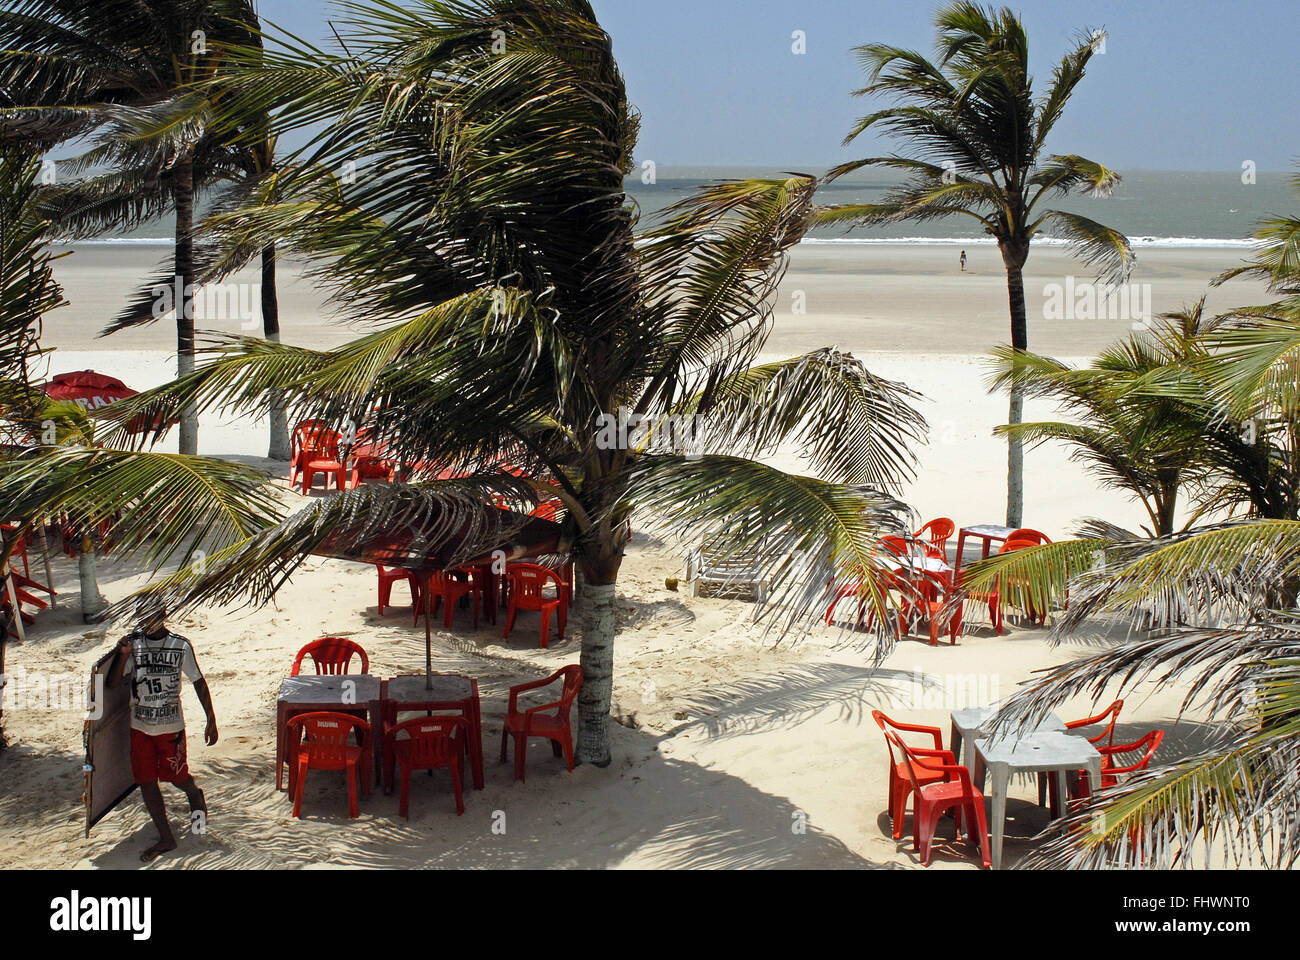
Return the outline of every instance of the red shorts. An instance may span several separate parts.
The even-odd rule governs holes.
[[[150,735],[133,728],[131,732],[131,763],[134,779],[137,784],[145,784],[158,781],[176,783],[183,781],[189,776],[185,732]]]

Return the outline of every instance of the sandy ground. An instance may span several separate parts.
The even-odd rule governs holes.
[[[523,615],[508,640],[491,624],[472,631],[465,615],[435,637],[435,669],[474,674],[482,689],[487,782],[456,818],[446,776],[416,779],[409,823],[398,816],[396,799],[377,791],[350,822],[341,775],[312,774],[301,821],[273,783],[275,693],[299,646],[321,635],[351,636],[368,649],[373,673],[389,676],[423,669],[423,633],[404,606],[378,617],[374,569],[335,561],[311,561],[268,609],[203,610],[173,627],[193,640],[214,695],[222,740],[212,749],[201,744],[201,709],[187,687],[191,768],[208,794],[212,817],[207,835],[187,838],[160,866],[854,867],[915,865],[910,843],[891,840],[886,809],[887,753],[869,712],[876,708],[948,730],[948,711],[1005,697],[1036,670],[1078,656],[1082,647],[1050,645],[1042,628],[1016,627],[1001,639],[977,622],[955,647],[908,640],[876,666],[859,637],[824,630],[796,643],[766,635],[751,622],[751,603],[669,591],[664,578],[682,575],[679,550],[640,533],[631,546],[620,582],[612,767],[566,770],[542,743],[530,749],[528,782],[520,785],[495,761],[508,687],[577,660],[576,611],[569,636],[540,651],[535,616]],[[974,247],[969,275],[956,273],[954,249],[801,248],[785,284],[770,350],[774,356],[834,343],[863,357],[873,371],[919,389],[933,431],[906,497],[924,517],[950,516],[961,525],[999,521],[1004,510],[1005,448],[990,433],[1005,417],[1005,399],[984,392],[981,353],[1005,338],[1005,292],[995,251]],[[153,833],[141,802],[132,797],[82,838],[81,714],[73,710],[5,710],[6,749],[0,757],[0,866],[133,868]],[[64,281],[75,304],[46,322],[54,372],[92,367],[141,388],[168,378],[164,326],[95,342],[90,335],[111,314],[109,284],[122,288],[122,264],[96,248]],[[1044,448],[1027,460],[1026,522],[1056,538],[1089,515],[1136,526],[1144,515],[1122,495],[1101,490],[1058,449]],[[53,561],[62,602],[6,653],[9,671],[82,676],[121,632],[121,626],[84,627],[76,614],[76,569],[61,554]],[[1198,296],[1210,276],[1237,261],[1238,251],[1145,251],[1142,262],[1157,312]],[[1203,724],[1171,721],[1184,691],[1144,687],[1128,694],[1119,736],[1167,728],[1163,759],[1186,755],[1207,736]],[[1130,324],[1031,321],[1031,346],[1066,357],[1087,357]],[[211,418],[201,428],[202,451],[266,466],[264,425]],[[1006,850],[1012,863],[1047,820],[1030,782],[1013,786]],[[285,329],[288,341],[344,339],[343,332],[318,327],[310,284],[289,280]],[[103,593],[115,600],[146,582],[144,570],[108,561],[100,572]],[[972,850],[947,839],[937,850],[934,868],[974,868]],[[1038,289],[1067,262],[1051,251],[1034,256]],[[1228,300],[1217,290],[1212,308],[1260,299],[1245,283]],[[171,792],[168,806],[178,827],[184,816],[180,793]],[[1063,704],[1061,716],[1083,715],[1090,703]],[[804,291],[806,312],[793,312],[793,291]],[[798,466],[791,456],[774,456],[783,468]]]

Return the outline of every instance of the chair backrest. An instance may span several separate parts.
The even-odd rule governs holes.
[[[477,568],[467,567],[458,567],[434,573],[435,584],[456,584],[463,588],[473,583],[479,575]]]
[[[1114,729],[1124,702],[1123,699],[1117,699],[1100,714],[1079,720],[1065,723],[1067,730],[1079,729],[1096,725],[1105,722],[1109,716],[1109,721],[1104,729],[1096,736],[1086,738],[1095,745],[1105,739],[1107,747],[1113,745]]]
[[[535,517],[554,521],[558,520],[559,512],[563,505],[562,501],[558,499],[541,500],[533,510],[530,515]]]
[[[915,756],[904,741],[900,737],[886,730],[884,735],[891,746],[891,756],[893,756],[893,747],[897,747],[902,757],[902,764],[914,791],[919,796],[923,792],[917,773],[917,767],[924,768],[931,766],[922,758]],[[942,761],[935,758],[932,763],[931,772],[936,768],[942,765]]]
[[[297,751],[307,751],[309,766],[324,768],[341,768],[346,762],[349,737],[353,730],[360,730],[367,735],[370,730],[369,723],[357,717],[346,714],[330,712],[314,712],[293,716],[286,722],[291,744],[297,745]]]
[[[699,550],[701,567],[714,578],[731,575],[739,578],[757,575],[761,569],[764,544],[760,539],[738,549],[733,547],[731,541],[722,536],[704,537]],[[627,521],[630,535],[630,516]]]
[[[1108,776],[1137,772],[1145,769],[1163,740],[1164,730],[1158,729],[1149,732],[1134,743],[1101,748],[1105,760],[1110,760],[1115,757],[1142,751],[1141,758],[1128,766],[1112,766],[1104,767],[1103,773]]]
[[[294,446],[301,452],[309,456],[337,459],[341,440],[339,432],[330,428],[321,421],[305,421],[294,430]]]
[[[872,717],[883,732],[893,732],[899,735],[903,732],[911,732],[924,733],[928,735],[941,738],[942,734],[940,728],[926,725],[904,724],[894,720],[877,709],[870,712]]]
[[[309,419],[299,422],[294,428],[291,442],[293,452],[298,452],[309,439],[316,433],[329,427],[323,420]]]
[[[552,679],[563,677],[563,686],[560,701],[560,706],[557,712],[558,719],[567,720],[573,703],[580,691],[584,678],[583,669],[578,665],[568,665],[560,669]]]
[[[881,538],[882,545],[891,553],[900,557],[908,557],[912,551],[912,547],[908,540],[902,537],[892,535],[888,535]]]
[[[388,738],[393,741],[397,740],[399,734],[405,733],[411,744],[410,763],[413,769],[427,769],[449,765],[461,753],[463,740],[468,734],[468,721],[462,716],[435,716],[411,719],[398,724],[389,731]]]
[[[357,656],[361,659],[361,673],[368,673],[368,657],[365,651],[359,644],[345,638],[325,637],[309,643],[298,652],[290,676],[299,676],[301,664],[305,656],[310,656],[315,666],[317,674],[337,675],[348,674],[352,657]]]
[[[928,533],[931,544],[939,550],[944,550],[948,541],[955,532],[955,524],[950,518],[937,518],[928,522],[913,535],[917,538],[922,538]]]
[[[544,589],[548,581],[554,582],[559,593],[564,591],[564,582],[554,570],[535,564],[519,563],[508,565],[507,571],[510,581],[511,600],[526,608],[533,607],[542,602]]]
[[[1020,528],[1013,531],[1007,538],[1007,542],[1016,541],[1025,541],[1033,545],[1049,544],[1053,542],[1044,534],[1038,531],[1028,528]]]

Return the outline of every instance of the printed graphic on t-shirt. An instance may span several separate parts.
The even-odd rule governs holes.
[[[191,645],[187,639],[171,633],[159,638],[152,638],[137,632],[133,637],[132,656],[127,665],[127,675],[131,677],[133,710],[131,727],[153,735],[182,731],[184,726],[180,695],[183,676],[194,682],[202,677]]]

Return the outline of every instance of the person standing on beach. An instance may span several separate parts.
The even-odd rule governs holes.
[[[960,267],[962,272],[965,272],[967,257],[966,251],[962,249],[960,256]]]
[[[132,682],[131,761],[133,776],[159,834],[159,842],[142,852],[141,861],[150,862],[178,845],[167,818],[159,781],[171,783],[187,794],[192,818],[198,812],[206,823],[207,810],[204,795],[188,771],[185,729],[180,698],[182,674],[193,683],[196,694],[206,714],[205,742],[209,746],[217,744],[218,732],[209,690],[188,640],[169,631],[166,625],[167,610],[160,604],[146,601],[137,612],[139,627],[118,642],[119,658],[109,682],[114,687],[130,675]]]

